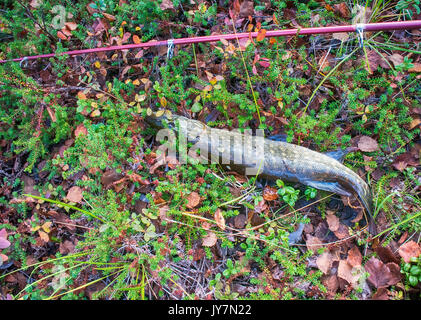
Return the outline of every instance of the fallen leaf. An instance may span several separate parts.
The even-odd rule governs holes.
[[[263,41],[266,35],[267,30],[265,29],[260,29],[258,32],[258,34],[256,38],[257,41]]]
[[[359,139],[358,143],[358,147],[361,151],[366,152],[371,152],[379,150],[379,147],[377,141],[367,136],[363,136]]]
[[[396,254],[394,254],[392,250],[388,246],[386,247],[382,247],[384,246],[380,245],[375,248],[375,251],[379,257],[382,262],[386,263],[393,262],[398,264],[400,263],[400,259],[398,258]]]
[[[74,252],[75,246],[72,241],[66,240],[65,241],[60,243],[59,250],[61,254],[69,254]]]
[[[42,241],[46,243],[49,242],[49,237],[47,233],[43,231],[39,230],[38,229],[38,233]]]
[[[345,32],[337,32],[339,33],[334,33],[332,34],[332,38],[335,39],[339,40],[343,42],[347,41],[349,38],[349,34]]]
[[[336,232],[339,228],[340,224],[339,219],[336,215],[332,214],[330,214],[326,216],[326,218],[329,228],[332,232]]]
[[[271,186],[266,186],[263,191],[263,199],[267,201],[273,201],[277,199],[278,199],[278,194],[276,188],[270,187]]]
[[[330,295],[334,295],[337,291],[339,287],[339,283],[338,279],[336,275],[331,275],[323,278],[322,282],[323,284],[327,289]]]
[[[372,297],[372,300],[389,300],[388,291],[386,288],[379,288],[376,292]]]
[[[347,261],[352,267],[356,267],[361,265],[362,263],[362,256],[357,246],[355,246],[349,250],[348,253]]]
[[[413,63],[414,66],[412,68],[408,69],[408,72],[412,73],[413,72],[417,73],[421,73],[421,63]]]
[[[239,18],[246,18],[249,16],[253,16],[254,12],[254,6],[253,1],[245,1],[241,3],[239,11]]]
[[[160,5],[161,10],[174,9],[173,1],[171,0],[162,0],[161,4]]]
[[[316,252],[318,249],[323,247],[323,243],[322,242],[319,238],[309,235],[307,235],[306,243],[307,249],[313,251],[311,252]]]
[[[188,195],[187,200],[187,208],[192,209],[196,207],[200,202],[200,195],[196,192],[192,192]]]
[[[70,201],[70,202],[79,203],[81,202],[82,198],[82,190],[81,188],[77,186],[74,186],[70,188],[67,194],[66,199]]]
[[[215,213],[215,219],[216,223],[221,230],[225,230],[225,220],[222,214],[222,210],[221,210],[218,208]]]
[[[84,125],[83,124],[79,124],[76,128],[74,132],[75,136],[76,137],[77,137],[81,134],[86,135],[88,135],[88,131]]]
[[[235,228],[240,229],[244,228],[247,222],[247,218],[246,215],[242,214],[238,214],[234,219],[234,224]]]
[[[330,252],[326,251],[317,258],[316,261],[317,266],[324,274],[328,274],[331,269],[333,261],[333,256]]]
[[[409,263],[411,258],[414,257],[419,257],[421,253],[421,249],[420,246],[414,241],[412,240],[400,246],[399,251],[398,249],[399,254],[403,259],[406,263]]]
[[[366,280],[376,288],[388,287],[396,280],[394,276],[391,272],[387,265],[380,260],[374,257],[367,261],[365,265],[365,270],[371,275]]]
[[[0,249],[4,249],[8,248],[11,244],[7,239],[8,235],[7,234],[6,228],[5,230],[4,228],[0,230]]]
[[[403,63],[404,61],[404,57],[402,55],[395,53],[395,54],[388,56],[388,59],[393,63],[395,67]]]
[[[345,2],[341,2],[343,3],[336,4],[334,5],[335,11],[339,13],[342,17],[348,19],[350,16],[350,12]]]
[[[78,26],[77,23],[73,22],[66,22],[65,25],[68,29],[72,31],[77,29]]]
[[[362,277],[364,269],[362,266],[357,267],[353,267],[345,260],[341,260],[339,261],[338,272],[338,277],[347,281],[354,288],[356,288],[361,277]]]
[[[215,233],[211,232],[209,232],[207,236],[204,239],[203,237],[202,245],[207,247],[211,247],[215,245],[217,241],[217,237]]]
[[[141,38],[140,40],[139,36],[135,35],[133,35],[133,42],[136,44],[140,44],[141,42]]]

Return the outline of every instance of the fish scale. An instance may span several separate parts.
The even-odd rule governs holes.
[[[272,180],[281,179],[286,181],[297,182],[322,190],[328,191],[347,196],[354,194],[358,197],[369,214],[372,215],[372,197],[370,189],[366,182],[357,174],[335,159],[326,155],[301,146],[279,141],[275,141],[261,137],[254,137],[234,131],[212,128],[196,120],[189,119],[185,117],[172,115],[170,120],[165,115],[158,117],[153,113],[145,118],[147,122],[159,128],[169,127],[176,130],[181,136],[185,136],[188,141],[194,143],[199,150],[207,150],[207,154],[200,154],[208,160],[215,161],[227,165],[232,169],[244,174],[248,168],[256,168],[259,175]],[[251,152],[247,153],[247,144]],[[241,159],[240,163],[233,161]],[[264,166],[258,166],[262,161]],[[176,122],[180,123],[178,127]]]

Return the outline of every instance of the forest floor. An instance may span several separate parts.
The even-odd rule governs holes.
[[[421,19],[419,1],[255,1],[135,0],[27,1],[5,0],[0,5],[0,60],[54,52],[57,57],[0,64],[0,299],[287,299],[355,299],[412,300],[421,298],[421,192],[420,164],[421,142],[421,30],[365,32],[362,42],[356,33],[347,33],[269,38],[264,35],[269,30]],[[216,164],[179,163],[158,157],[159,138],[143,118],[151,110],[164,110],[203,122],[211,127],[230,130],[237,128],[262,129],[265,134],[320,152],[352,149],[343,162],[369,184],[373,194],[375,231],[370,233],[365,212],[358,200],[281,180],[271,182],[225,170]],[[178,45],[170,51],[166,46],[69,56],[59,54],[64,51],[176,38],[257,31],[257,39]],[[288,241],[294,231],[295,241]]]

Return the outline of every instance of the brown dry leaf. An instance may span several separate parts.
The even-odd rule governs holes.
[[[340,223],[338,229],[334,232],[335,236],[339,239],[343,239],[350,236],[348,227]]]
[[[413,72],[417,73],[421,73],[421,63],[413,63],[414,66],[412,68],[408,69],[408,72],[412,73]]]
[[[66,22],[65,25],[68,29],[72,31],[77,29],[78,26],[77,23],[73,22]]]
[[[234,224],[235,228],[240,229],[244,228],[247,222],[247,218],[246,215],[242,214],[238,214],[234,219]]]
[[[338,277],[339,277],[347,281],[354,288],[356,288],[358,284],[359,279],[361,278],[364,272],[364,268],[361,266],[357,267],[353,267],[345,260],[340,260],[338,268]]]
[[[192,192],[188,195],[187,200],[188,202],[186,206],[188,207],[186,208],[192,209],[196,207],[200,202],[200,195],[196,192]]]
[[[395,53],[395,54],[388,56],[388,59],[393,63],[395,67],[403,63],[404,61],[404,57],[402,55]]]
[[[379,147],[377,141],[376,141],[370,137],[366,136],[362,136],[359,140],[358,143],[358,147],[361,151],[366,152],[371,152],[379,150]]]
[[[47,233],[43,231],[39,230],[38,231],[39,235],[42,241],[46,243],[47,242],[49,241],[49,237]]]
[[[52,122],[56,122],[57,121],[55,113],[48,105],[47,110],[47,111],[50,117]]]
[[[86,128],[83,124],[79,124],[76,128],[74,132],[75,136],[76,137],[77,137],[81,134],[86,135],[88,135],[88,132]]]
[[[418,115],[418,117],[414,117],[410,124],[409,125],[408,129],[411,130],[415,128],[416,127],[421,125],[421,119]]]
[[[357,246],[355,246],[348,251],[347,263],[353,267],[356,267],[361,265],[362,263],[362,256]]]
[[[400,263],[400,259],[398,258],[397,254],[395,254],[389,246],[385,247],[381,245],[377,245],[379,246],[376,246],[375,251],[381,260],[385,263],[393,262],[398,264]]]
[[[239,13],[239,18],[246,18],[249,16],[253,16],[254,12],[254,6],[253,1],[245,1],[241,3]]]
[[[336,232],[339,228],[340,224],[339,218],[336,215],[332,214],[328,214],[326,217],[326,218],[329,228],[332,232]]]
[[[378,66],[380,66],[385,69],[390,69],[390,68],[389,64],[385,61],[385,59],[374,50],[367,50],[367,58],[369,66],[369,70],[367,65],[366,67],[367,71],[368,71],[372,74],[376,69],[377,71]]]
[[[400,246],[399,251],[399,255],[403,258],[406,263],[409,263],[411,258],[420,256],[421,252],[421,248],[420,247],[415,241],[412,240]]]
[[[172,1],[170,0],[162,0],[161,4],[160,5],[161,10],[174,9],[174,6]]]
[[[333,256],[330,252],[326,251],[317,258],[316,263],[318,267],[324,274],[328,274],[332,266],[334,256],[333,258]]]
[[[70,201],[71,202],[77,203],[81,203],[82,197],[82,190],[81,188],[77,186],[74,186],[70,188],[66,197],[66,199]]]
[[[387,289],[383,288],[379,288],[376,292],[372,297],[371,299],[374,300],[389,300],[388,291]]]
[[[377,288],[387,287],[396,284],[400,279],[400,274],[398,277],[396,274],[396,268],[394,263],[385,264],[380,260],[374,257],[372,257],[365,265],[365,269],[370,275],[367,280],[370,283]],[[392,272],[390,267],[388,265],[392,266]],[[400,270],[399,266],[397,270]]]
[[[225,220],[222,214],[222,210],[221,210],[218,208],[215,213],[215,219],[216,223],[221,230],[225,230]]]
[[[211,232],[209,232],[207,236],[204,238],[203,239],[202,245],[207,247],[211,247],[215,245],[217,241],[217,237],[215,233]]]
[[[327,288],[328,292],[330,295],[334,295],[338,289],[339,287],[339,283],[338,279],[336,275],[329,275],[331,276],[324,277],[322,281],[323,285]]]
[[[273,201],[277,199],[278,199],[278,194],[276,189],[272,187],[268,186],[266,186],[263,191],[263,199],[267,201]]]
[[[169,210],[169,206],[167,205],[160,207],[159,210],[159,214],[158,212],[159,217],[162,221],[167,220],[167,211]]]
[[[308,249],[314,252],[316,252],[318,249],[323,247],[323,245],[322,241],[318,238],[310,235],[307,235],[306,245]]]
[[[345,2],[342,2],[342,3],[334,5],[335,11],[339,13],[343,18],[349,19],[350,17],[350,12]]]
[[[59,250],[60,253],[63,254],[69,254],[74,252],[75,246],[72,241],[66,240],[65,241],[60,243]]]
[[[344,32],[340,32],[338,33],[334,33],[332,36],[333,39],[335,39],[339,40],[343,42],[347,41],[349,38],[349,34]]]

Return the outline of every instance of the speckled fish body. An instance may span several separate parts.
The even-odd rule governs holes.
[[[372,211],[372,199],[370,189],[366,182],[353,171],[329,156],[294,144],[266,139],[262,137],[252,137],[251,135],[243,134],[238,131],[233,131],[211,128],[198,121],[179,116],[172,116],[171,120],[164,117],[157,118],[153,116],[145,118],[148,122],[158,127],[164,127],[165,122],[170,128],[174,129],[189,142],[193,143],[196,150],[201,149],[200,155],[209,160],[223,164],[236,171],[247,174],[247,170],[254,169],[258,171],[251,171],[269,179],[281,179],[285,181],[298,182],[322,190],[328,191],[347,196],[356,194],[370,215]]]

